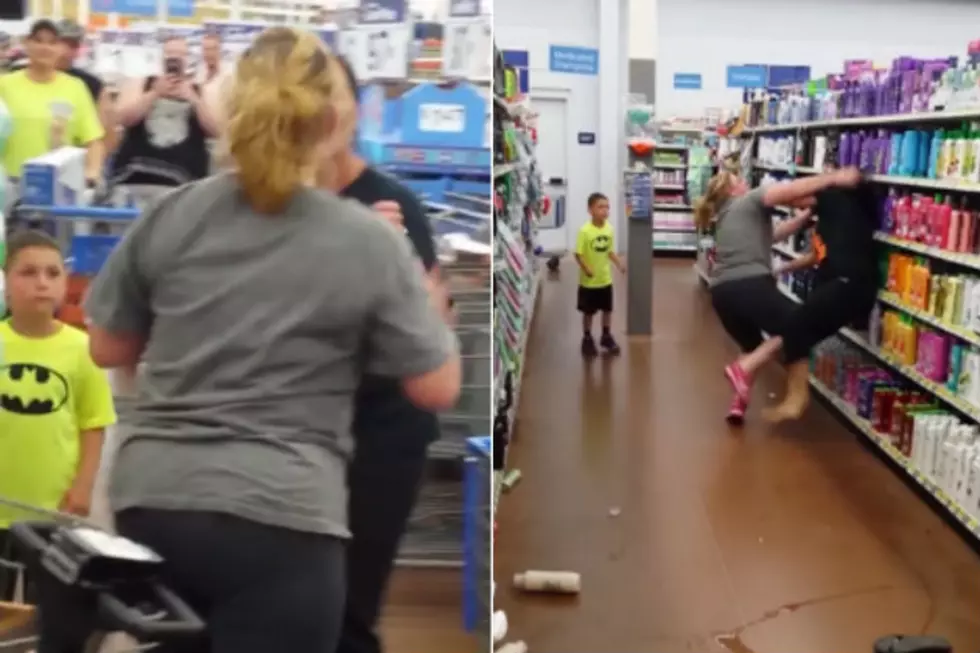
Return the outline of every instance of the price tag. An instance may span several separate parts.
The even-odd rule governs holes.
[[[465,109],[462,105],[440,104],[420,104],[419,109],[419,116],[418,129],[423,132],[446,133],[462,133],[465,129]]]
[[[492,77],[492,24],[486,15],[468,19],[450,19],[445,26],[442,55],[442,71],[444,77],[464,79],[475,81],[489,81]]]

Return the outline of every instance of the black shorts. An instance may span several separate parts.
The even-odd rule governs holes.
[[[613,309],[613,292],[612,285],[603,287],[593,288],[579,286],[578,290],[577,307],[579,311],[586,315],[592,315],[598,312],[611,313]]]

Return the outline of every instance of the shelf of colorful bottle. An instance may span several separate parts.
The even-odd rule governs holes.
[[[975,535],[980,537],[980,522],[966,511],[958,502],[954,500],[931,479],[917,467],[885,437],[876,431],[868,420],[860,416],[852,406],[833,392],[812,374],[809,381],[815,391],[830,403],[851,423],[864,435],[919,484],[953,515],[956,519]]]
[[[903,301],[898,295],[887,291],[881,291],[877,298],[883,303],[937,329],[980,348],[980,335],[968,328],[948,323],[922,309],[916,308]]]
[[[903,377],[925,390],[951,407],[980,424],[980,406],[975,406],[952,392],[943,384],[928,378],[913,367],[900,361],[890,354],[875,347],[869,343],[859,334],[848,328],[842,328],[837,334],[887,365]],[[780,290],[786,295],[795,301],[800,302],[799,298],[789,290],[780,285]]]
[[[812,129],[874,126],[912,124],[930,122],[952,122],[980,120],[980,108],[973,109],[898,114],[829,119],[806,122],[775,125],[763,125],[745,128],[741,134],[745,135]]]
[[[980,255],[969,253],[949,251],[900,238],[883,232],[876,232],[875,239],[886,244],[938,260],[942,260],[975,270],[980,271]]]
[[[950,178],[934,179],[930,178],[883,174],[866,174],[865,179],[873,182],[888,185],[916,187],[939,191],[969,193],[980,193],[980,183],[976,182]],[[791,174],[816,174],[821,170],[813,166],[796,166],[767,164],[756,161],[753,165],[758,170]]]

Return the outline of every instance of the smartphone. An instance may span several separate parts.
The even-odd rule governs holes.
[[[183,62],[178,58],[167,58],[164,63],[164,67],[166,75],[183,76],[184,69],[183,68]]]

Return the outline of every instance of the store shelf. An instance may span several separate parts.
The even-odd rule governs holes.
[[[872,356],[908,381],[918,386],[952,408],[980,424],[980,406],[975,406],[951,391],[943,384],[932,380],[926,377],[913,367],[903,363],[869,343],[862,335],[849,328],[843,328],[837,334]],[[780,286],[780,290],[786,295],[795,301],[802,301],[785,287]]]
[[[686,186],[682,184],[654,184],[654,191],[677,191],[682,192],[686,190]]]
[[[688,204],[657,203],[652,206],[655,211],[660,210],[675,210],[692,211],[694,207]]]
[[[980,183],[946,179],[934,179],[876,174],[866,176],[868,180],[883,184],[909,186],[940,191],[972,193],[980,193]]]
[[[891,246],[939,260],[945,261],[975,270],[980,272],[980,255],[969,253],[952,252],[945,250],[898,238],[878,231],[874,237],[880,242],[885,243]]]
[[[879,301],[885,304],[937,329],[978,347],[980,347],[980,334],[962,326],[951,325],[924,311],[912,307],[902,302],[900,298],[894,294],[886,291],[881,291],[878,296]]]
[[[652,166],[654,170],[655,169],[678,169],[682,170],[687,169],[687,165],[682,163],[680,164],[676,164],[660,163],[654,162]]]
[[[874,430],[870,422],[859,415],[854,408],[834,393],[816,378],[811,375],[810,380],[811,387],[830,404],[850,423],[888,456],[891,460],[949,511],[951,515],[971,532],[975,537],[980,537],[980,523],[961,506],[944,492],[937,484],[924,473],[918,469],[898,450],[886,439]]]
[[[688,225],[678,225],[674,226],[666,225],[659,225],[654,222],[653,229],[654,232],[677,233],[696,233],[698,228],[692,223]]]
[[[659,252],[697,253],[697,244],[689,244],[661,243],[653,242],[653,250]]]
[[[912,113],[881,116],[871,116],[852,118],[843,118],[777,125],[767,125],[747,128],[743,130],[743,134],[756,134],[836,127],[851,127],[912,124],[930,122],[947,122],[980,120],[980,109],[968,109],[970,110]]]

